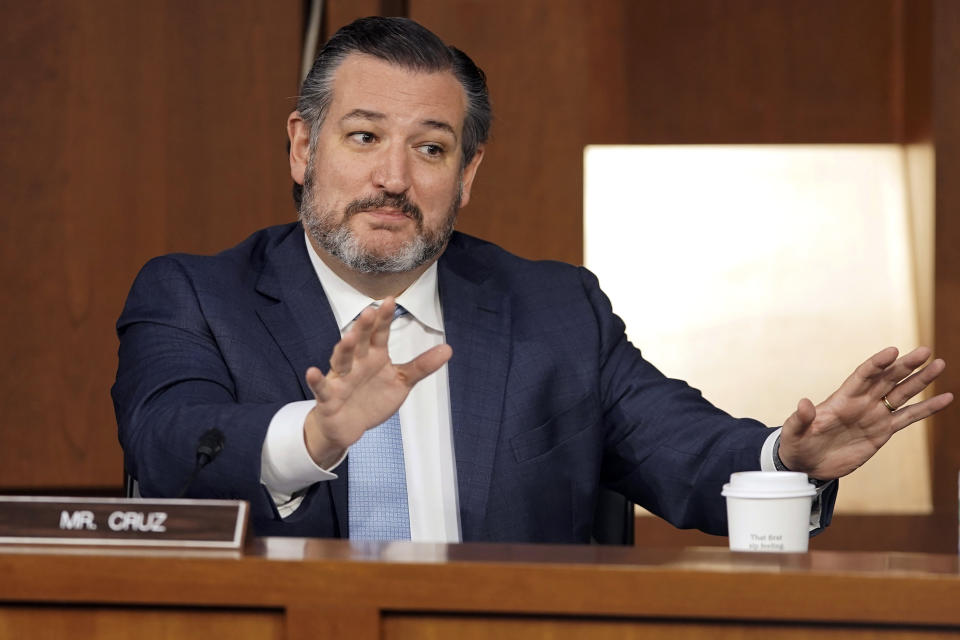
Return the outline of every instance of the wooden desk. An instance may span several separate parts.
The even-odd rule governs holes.
[[[514,545],[353,544],[339,541],[276,538],[255,540],[245,554],[46,549],[0,547],[0,637],[59,638],[287,638],[485,639],[490,638],[817,638],[939,638],[960,636],[960,578],[956,556],[891,553],[816,552],[784,555],[735,554],[723,549],[654,550],[650,549]]]

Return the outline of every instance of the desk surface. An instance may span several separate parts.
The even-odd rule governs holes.
[[[0,547],[0,602],[48,602],[259,607],[344,606],[395,611],[467,612],[755,620],[770,619],[960,626],[960,570],[956,556],[897,553],[812,552],[805,554],[747,554],[712,548],[673,550],[604,547],[471,544],[368,543],[294,538],[253,539],[245,553]]]

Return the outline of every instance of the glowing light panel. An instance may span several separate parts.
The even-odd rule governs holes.
[[[919,313],[904,148],[896,145],[836,145],[738,146],[589,146],[585,152],[585,264],[597,274],[617,313],[625,320],[631,341],[666,374],[687,380],[714,403],[735,415],[754,417],[772,426],[780,425],[804,395],[817,403],[834,390],[866,357],[891,344],[905,351],[919,344]],[[899,434],[877,457],[844,481],[838,508],[849,511],[910,513],[930,511],[925,426],[916,426]]]

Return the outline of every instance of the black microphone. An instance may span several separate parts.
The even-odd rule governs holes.
[[[196,478],[199,471],[213,461],[222,450],[225,444],[225,438],[223,432],[216,428],[211,428],[204,432],[198,440],[196,452],[196,461],[193,469],[176,498],[182,498],[186,493]]]
[[[198,441],[198,446],[196,452],[198,468],[202,468],[214,460],[224,447],[225,441],[224,435],[218,428],[211,428],[202,434]]]

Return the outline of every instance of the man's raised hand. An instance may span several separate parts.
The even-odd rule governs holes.
[[[898,431],[946,407],[953,399],[953,393],[944,393],[913,404],[907,403],[933,382],[945,368],[944,360],[936,359],[920,369],[932,353],[929,348],[920,347],[898,359],[897,349],[890,347],[876,354],[860,365],[838,390],[816,407],[806,397],[800,401],[796,410],[783,425],[779,454],[783,463],[790,469],[804,472],[816,479],[833,479],[850,473],[867,461]]]
[[[453,350],[446,344],[435,346],[407,363],[398,365],[391,362],[388,351],[388,340],[395,307],[394,298],[386,298],[379,308],[369,307],[362,312],[334,349],[330,359],[330,368],[325,376],[317,367],[309,367],[305,377],[316,398],[316,405],[307,417],[304,426],[305,443],[312,458],[321,468],[328,468],[338,460],[346,449],[360,438],[365,431],[382,423],[397,411],[415,384],[440,368],[450,359]]]

